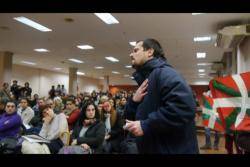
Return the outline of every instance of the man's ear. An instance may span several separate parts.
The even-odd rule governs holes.
[[[151,48],[149,49],[148,50],[148,55],[149,59],[151,57],[153,57],[154,51],[155,50]]]

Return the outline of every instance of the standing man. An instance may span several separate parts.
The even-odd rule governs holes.
[[[132,98],[127,103],[125,113],[125,117],[131,117],[131,115],[135,114],[135,121],[128,120],[125,129],[127,130],[136,136],[136,141],[139,153],[148,154],[146,153],[175,154],[199,154],[194,120],[195,116],[195,101],[194,101],[191,89],[179,73],[178,73],[169,65],[168,65],[164,56],[164,52],[159,42],[153,39],[146,39],[143,41],[138,41],[130,55],[133,68],[137,71],[132,75],[140,87],[138,89]]]
[[[16,80],[14,80],[12,85],[11,86],[11,91],[14,96],[15,100],[18,101],[19,100],[20,92],[21,87],[18,85],[18,81]]]
[[[29,83],[27,82],[26,81],[23,88],[21,88],[21,97],[24,98],[22,97],[27,98],[30,100],[31,98],[32,89],[29,87]]]

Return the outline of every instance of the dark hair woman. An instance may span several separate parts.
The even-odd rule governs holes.
[[[98,110],[93,101],[90,101],[86,102],[82,109],[80,116],[73,130],[72,139],[73,140],[71,144],[73,146],[64,147],[62,151],[59,153],[66,154],[74,154],[95,153],[102,153],[102,146],[105,135],[105,125],[101,122],[99,118],[99,114]]]

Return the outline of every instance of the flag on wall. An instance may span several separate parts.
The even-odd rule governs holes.
[[[209,85],[213,99],[214,103],[214,107],[218,109],[217,110],[222,121],[222,123],[225,129],[228,129],[242,131],[250,131],[250,97],[249,99],[250,93],[250,72],[240,74],[223,77],[219,77],[214,79],[210,81]]]
[[[224,130],[223,126],[216,108],[214,108],[214,105],[213,98],[210,97],[206,95],[203,95],[202,100],[203,105],[202,106],[202,111],[203,125],[212,129],[219,131],[224,131]]]

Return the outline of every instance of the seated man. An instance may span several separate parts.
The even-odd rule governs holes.
[[[7,137],[18,137],[18,136],[22,123],[21,117],[17,114],[16,109],[15,103],[11,101],[8,101],[6,105],[5,111],[7,111],[1,115],[0,116],[0,140],[1,140]]]
[[[80,113],[80,110],[77,106],[76,108],[75,102],[76,101],[72,99],[68,99],[66,102],[66,108],[64,114],[65,112],[66,117],[68,122],[69,130],[72,130],[74,126],[74,125],[79,117]]]
[[[26,127],[27,124],[28,126],[31,120],[34,116],[34,112],[28,105],[28,100],[26,98],[22,98],[20,101],[20,108],[18,110],[18,114],[21,116],[23,124]]]
[[[39,106],[41,106],[45,104],[44,99],[43,98],[39,98],[37,101],[36,105],[32,107],[33,112],[34,110],[35,116],[36,116],[40,114],[39,110]]]

